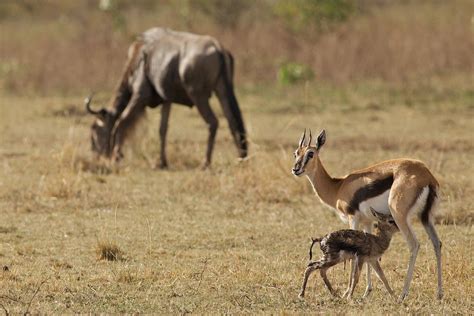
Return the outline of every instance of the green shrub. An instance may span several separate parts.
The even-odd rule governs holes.
[[[200,12],[211,19],[220,26],[228,28],[234,28],[237,24],[239,20],[243,13],[249,9],[253,1],[249,0],[193,0],[188,2],[191,10]]]
[[[315,27],[319,29],[326,29],[334,23],[345,21],[355,10],[355,8],[352,1],[346,0],[279,0],[273,5],[273,10],[275,14],[283,19],[288,28],[294,31],[300,31],[308,27]]]
[[[279,68],[277,78],[279,83],[288,85],[310,80],[314,78],[314,74],[311,68],[303,64],[293,62],[289,62],[284,64]]]

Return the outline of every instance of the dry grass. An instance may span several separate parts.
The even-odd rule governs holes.
[[[418,83],[434,77],[444,78],[456,74],[472,76],[474,69],[472,54],[474,43],[472,20],[473,4],[468,0],[442,1],[408,1],[404,3],[367,6],[368,10],[322,34],[312,32],[311,28],[303,29],[296,34],[285,28],[285,21],[270,15],[271,10],[263,3],[250,7],[239,23],[232,29],[225,29],[199,14],[184,15],[180,7],[185,8],[186,2],[160,2],[153,10],[143,4],[129,5],[122,12],[125,23],[122,29],[117,26],[113,15],[99,10],[96,2],[47,0],[38,5],[30,1],[33,12],[18,10],[0,20],[2,35],[0,39],[0,86],[9,93],[21,94],[32,93],[46,95],[53,93],[81,93],[85,95],[92,91],[110,90],[115,84],[123,66],[128,46],[135,35],[152,26],[162,26],[216,36],[235,54],[238,82],[248,83],[273,82],[282,63],[290,61],[302,62],[312,68],[318,80],[341,83],[351,82],[361,79],[381,79],[397,83]]]
[[[108,240],[104,240],[102,241],[98,241],[96,248],[96,252],[98,260],[102,260],[113,261],[122,260],[123,258],[123,253],[120,249],[114,242]]]
[[[22,313],[28,308],[33,313],[152,313],[258,313],[300,312],[305,313],[470,313],[473,292],[472,201],[469,197],[474,194],[472,155],[474,150],[471,132],[473,108],[468,86],[446,81],[427,90],[400,91],[375,83],[339,89],[324,85],[276,90],[271,87],[238,91],[251,141],[250,159],[239,164],[222,114],[212,169],[204,172],[199,169],[204,153],[206,134],[204,124],[195,111],[176,106],[171,117],[168,148],[170,171],[152,171],[149,163],[158,157],[158,130],[159,111],[150,111],[135,135],[133,145],[129,142],[125,149],[126,159],[118,169],[90,160],[88,134],[91,117],[73,114],[82,110],[70,110],[70,104],[80,104],[81,98],[42,98],[2,97],[0,123],[2,139],[0,173],[0,208],[3,214],[0,226],[0,266],[8,266],[8,271],[0,271],[0,304],[11,313]],[[345,227],[314,195],[306,179],[291,177],[292,152],[303,127],[327,128],[329,138],[321,158],[331,173],[338,176],[380,160],[404,156],[422,159],[429,165],[441,183],[443,193],[438,228],[443,244],[445,300],[435,302],[435,261],[432,248],[421,227],[415,226],[422,243],[409,299],[402,304],[391,302],[376,279],[372,298],[350,302],[331,298],[317,277],[311,279],[306,301],[298,301],[297,296],[307,257],[309,237]],[[402,238],[397,235],[382,262],[390,283],[397,292],[401,290],[409,253]],[[94,251],[102,241],[112,241],[128,258],[116,261],[98,260]],[[343,289],[348,273],[340,266],[328,275],[339,290]],[[362,281],[355,296],[362,295],[364,285]]]
[[[471,1],[408,1],[368,11],[319,37],[304,30],[297,36],[283,27],[283,22],[261,14],[262,2],[232,28],[223,30],[199,15],[177,10],[175,1],[160,2],[157,11],[127,4],[125,29],[118,29],[111,15],[97,10],[97,1],[43,1],[40,5],[28,0],[0,2],[0,212],[0,309],[7,313],[63,314],[68,313],[221,313],[446,314],[472,314],[474,283],[472,279],[474,191],[473,138],[474,91],[472,85],[473,62],[472,9]],[[402,305],[389,299],[377,280],[372,298],[348,302],[330,297],[318,278],[311,279],[305,302],[296,299],[306,263],[309,237],[346,227],[318,201],[306,180],[290,176],[293,149],[303,128],[327,128],[328,140],[321,157],[330,173],[336,176],[381,160],[404,156],[424,160],[442,184],[442,199],[437,228],[443,242],[444,301],[435,301],[435,257],[421,226],[415,227],[422,242],[410,295]],[[208,132],[195,110],[173,106],[168,144],[169,171],[151,170],[158,156],[158,110],[150,111],[125,148],[125,159],[119,167],[91,159],[88,132],[92,120],[82,108],[83,96],[91,90],[111,91],[121,70],[130,36],[156,24],[215,35],[231,48],[237,58],[238,93],[250,139],[250,158],[239,164],[222,113],[212,170],[200,171]],[[290,88],[261,83],[274,80],[279,64],[292,59],[313,66],[317,81]],[[381,263],[394,290],[401,291],[409,255],[402,237],[397,235]],[[328,275],[338,289],[343,289],[348,273],[338,266]],[[37,9],[4,17],[1,9],[32,4]],[[102,105],[111,96],[99,93],[96,99]],[[362,295],[364,282],[360,283],[355,297]],[[142,0],[141,5],[155,2]]]

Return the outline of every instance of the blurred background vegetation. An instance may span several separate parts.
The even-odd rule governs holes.
[[[0,89],[7,94],[69,94],[86,93],[91,90],[108,90],[113,88],[124,64],[128,46],[136,35],[150,27],[159,26],[215,36],[235,54],[237,65],[236,79],[239,86],[266,85],[270,84],[291,85],[311,81],[340,85],[367,80],[406,85],[416,84],[435,78],[460,78],[459,81],[472,83],[474,70],[474,1],[468,0],[402,0],[398,1],[378,0],[158,0],[41,0],[1,0],[0,5]]]

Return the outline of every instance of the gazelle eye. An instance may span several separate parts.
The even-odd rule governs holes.
[[[314,152],[310,151],[312,152],[308,152],[308,156],[309,158],[313,158],[314,154]]]

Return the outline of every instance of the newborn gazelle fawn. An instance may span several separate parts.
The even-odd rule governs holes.
[[[378,222],[376,226],[375,235],[356,230],[348,229],[341,230],[328,234],[323,237],[313,239],[309,252],[310,260],[304,274],[304,279],[299,297],[303,299],[309,276],[316,270],[320,270],[320,274],[328,290],[335,296],[337,296],[328,279],[326,273],[329,268],[348,259],[354,260],[354,268],[350,280],[349,291],[346,298],[351,299],[355,288],[358,282],[361,269],[364,263],[368,263],[375,271],[380,280],[383,282],[388,292],[393,296],[393,292],[388,283],[378,261],[379,259],[388,248],[393,234],[398,231],[398,227],[392,217],[376,213],[371,207],[370,209],[373,215],[377,218]],[[319,261],[312,261],[312,246],[319,241],[323,255]]]

